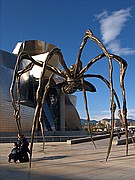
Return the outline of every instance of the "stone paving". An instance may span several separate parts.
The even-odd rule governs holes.
[[[129,155],[125,157],[125,145],[113,145],[110,156],[106,163],[106,154],[108,146],[108,139],[101,140],[95,141],[97,148],[96,150],[91,142],[87,142],[78,144],[70,145],[63,143],[46,143],[45,152],[43,152],[42,143],[35,143],[33,150],[32,166],[33,167],[29,168],[29,163],[21,163],[17,162],[16,165],[14,162],[8,163],[7,161],[7,157],[12,147],[12,143],[0,143],[0,180],[33,180],[39,179],[42,180],[62,180],[60,179],[67,180],[126,180],[135,180],[135,149],[133,144],[129,144]]]

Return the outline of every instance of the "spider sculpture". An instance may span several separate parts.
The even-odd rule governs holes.
[[[91,30],[87,30],[84,35],[82,43],[81,43],[76,63],[72,65],[68,68],[64,60],[61,52],[59,48],[54,48],[49,52],[48,52],[46,60],[44,62],[38,61],[33,59],[31,55],[23,51],[17,55],[18,56],[13,75],[10,91],[12,103],[14,109],[14,113],[19,133],[22,133],[21,125],[20,120],[20,79],[21,75],[31,70],[34,65],[40,66],[42,68],[42,72],[39,81],[38,88],[36,94],[36,106],[33,121],[32,129],[31,134],[30,157],[30,166],[31,168],[32,151],[34,138],[34,134],[37,122],[39,121],[43,137],[43,143],[44,141],[44,130],[43,125],[41,120],[42,108],[44,102],[46,98],[48,92],[51,86],[51,83],[54,75],[57,75],[63,79],[62,83],[58,84],[62,92],[66,94],[71,94],[77,91],[78,89],[83,91],[84,100],[88,125],[88,127],[91,139],[92,139],[90,124],[90,119],[88,109],[87,99],[86,95],[87,87],[89,87],[89,91],[94,92],[96,91],[95,87],[92,84],[85,80],[85,78],[98,78],[102,80],[106,84],[110,91],[110,101],[111,123],[111,131],[110,138],[107,155],[106,160],[108,159],[110,152],[112,144],[114,128],[114,121],[115,117],[114,117],[116,106],[115,99],[118,107],[118,115],[123,121],[125,125],[126,145],[126,155],[128,155],[128,138],[127,119],[127,115],[126,100],[124,84],[124,78],[127,66],[127,62],[119,56],[113,54],[109,54],[106,49],[102,43],[98,38],[94,36]],[[104,52],[90,60],[86,66],[82,68],[81,55],[85,45],[88,39],[94,41],[101,49]],[[90,67],[98,61],[102,59],[103,57],[107,57],[109,65],[109,80],[105,79],[103,76],[94,74],[85,74]],[[113,87],[113,67],[112,60],[115,60],[120,66],[120,85],[122,93],[122,100],[123,108],[121,112],[120,102],[117,95]],[[58,68],[49,64],[50,59],[55,55],[58,55],[61,66],[62,65],[63,69]],[[49,78],[47,83],[44,85],[43,81],[46,70],[48,70],[52,73]],[[29,63],[22,69],[20,69],[20,64],[24,59],[28,59]],[[15,87],[15,83],[17,88],[18,101],[16,103],[13,91]],[[94,141],[92,140],[92,141],[96,148]],[[41,90],[44,89],[44,92]]]

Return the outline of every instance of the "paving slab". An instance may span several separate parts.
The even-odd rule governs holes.
[[[112,147],[110,157],[106,163],[106,151],[107,153],[109,139],[104,139],[102,140],[95,141],[97,148],[96,150],[91,142],[88,142],[77,144],[70,145],[65,142],[55,143],[51,142],[46,143],[45,150],[43,152],[42,143],[34,143],[33,152],[32,162],[32,166],[33,167],[29,168],[29,163],[21,163],[17,162],[16,165],[14,162],[8,163],[7,158],[8,154],[9,154],[12,147],[12,143],[0,143],[0,180],[6,180],[10,179],[19,180],[36,180],[40,179],[49,180],[55,180],[59,179],[68,180],[124,180],[135,180],[135,149],[133,144],[129,144],[129,155],[125,156],[126,149],[125,145],[118,145],[120,146],[113,145]]]

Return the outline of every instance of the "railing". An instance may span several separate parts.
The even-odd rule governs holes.
[[[45,142],[64,142],[68,140],[77,138],[88,137],[83,135],[84,136],[79,136],[75,135],[77,136],[73,135],[75,136],[44,136],[45,140]],[[15,136],[10,137],[12,136],[8,137],[0,137],[0,143],[12,143],[17,141],[17,137]],[[43,140],[42,136],[35,136],[34,138],[34,142],[42,142]],[[30,142],[31,137],[29,136],[26,137],[29,142]]]

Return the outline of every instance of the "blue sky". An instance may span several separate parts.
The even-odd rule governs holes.
[[[109,53],[113,53],[119,55],[127,61],[128,65],[125,82],[128,112],[128,118],[135,119],[135,46],[135,37],[134,33],[135,27],[135,4],[134,0],[130,0],[126,1],[122,0],[53,0],[0,0],[0,49],[11,52],[18,41],[23,41],[33,39],[38,39],[54,44],[61,49],[65,60],[68,66],[75,63],[80,45],[85,32],[87,29],[91,29],[94,35],[100,39],[103,42]],[[94,79],[86,79],[95,85],[97,92],[95,93],[87,93],[89,106],[90,118],[98,120],[110,117],[110,112],[109,91],[105,85],[100,80]],[[101,53],[101,51],[97,44],[89,40],[87,43],[81,58],[84,66],[94,57]],[[108,79],[109,70],[107,61],[103,60],[94,65],[88,72],[91,73],[101,74]],[[121,91],[119,85],[119,65],[114,62],[114,86],[121,101]],[[80,92],[74,93],[77,97],[77,108],[81,117],[85,119],[85,112],[82,93]]]

